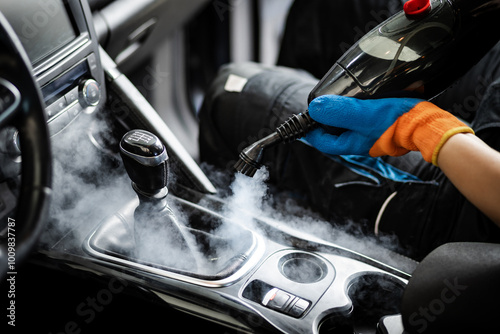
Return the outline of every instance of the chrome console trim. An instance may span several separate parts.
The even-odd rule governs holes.
[[[265,253],[265,244],[262,236],[250,231],[254,236],[254,241],[251,247],[255,249],[244,264],[235,272],[231,275],[222,279],[216,280],[210,280],[197,278],[158,268],[153,267],[143,264],[120,258],[96,251],[91,245],[90,243],[97,230],[96,228],[85,240],[83,243],[83,248],[85,252],[96,258],[111,264],[122,266],[129,269],[146,272],[146,273],[176,280],[199,286],[211,288],[218,288],[228,286],[237,282],[249,272],[256,267],[263,257]]]

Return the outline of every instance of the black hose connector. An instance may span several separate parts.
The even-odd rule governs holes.
[[[289,143],[303,137],[306,133],[318,124],[312,119],[307,110],[306,112],[295,115],[291,117],[276,129],[276,130],[282,139],[283,143]]]

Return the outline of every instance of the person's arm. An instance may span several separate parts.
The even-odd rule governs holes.
[[[405,98],[364,100],[332,95],[326,95],[314,99],[309,106],[309,114],[316,121],[323,124],[348,130],[338,135],[330,134],[327,129],[320,127],[308,133],[305,138],[312,146],[325,153],[334,155],[351,154],[377,156],[387,155],[396,156],[402,155],[411,150],[420,151],[425,160],[439,166],[449,179],[470,202],[500,226],[500,153],[491,148],[473,134],[473,130],[454,116],[429,102]]]
[[[447,140],[441,149],[437,158],[438,165],[450,180],[465,197],[499,226],[500,226],[500,153],[490,147],[477,137],[471,134],[456,134]]]

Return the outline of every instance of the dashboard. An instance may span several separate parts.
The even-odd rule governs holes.
[[[81,112],[90,113],[94,112],[98,109],[106,95],[104,91],[104,78],[98,55],[98,46],[93,26],[88,20],[90,11],[87,2],[58,0],[27,2],[12,0],[5,0],[0,3],[0,8],[17,34],[30,59],[44,98],[49,129],[52,136],[57,134],[70,124]]]

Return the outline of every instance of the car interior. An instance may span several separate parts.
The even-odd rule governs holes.
[[[469,311],[465,305],[478,302],[469,296],[487,290],[494,296],[500,289],[475,276],[465,281],[455,279],[464,272],[488,272],[492,281],[500,271],[488,260],[500,254],[494,245],[465,243],[444,245],[419,263],[371,238],[363,238],[336,230],[315,217],[313,212],[274,212],[268,215],[251,210],[252,192],[242,199],[246,207],[233,209],[233,199],[217,180],[218,174],[199,161],[197,114],[206,90],[223,64],[249,62],[274,65],[291,0],[1,0],[0,11],[0,257],[4,320],[10,330],[52,333],[105,333],[138,329],[142,332],[200,330],[210,333],[388,333],[456,332],[457,319],[472,317],[489,326],[495,315],[489,301],[482,301],[482,311]],[[252,177],[234,180],[246,185]],[[436,322],[436,315],[444,312],[447,316]]]

